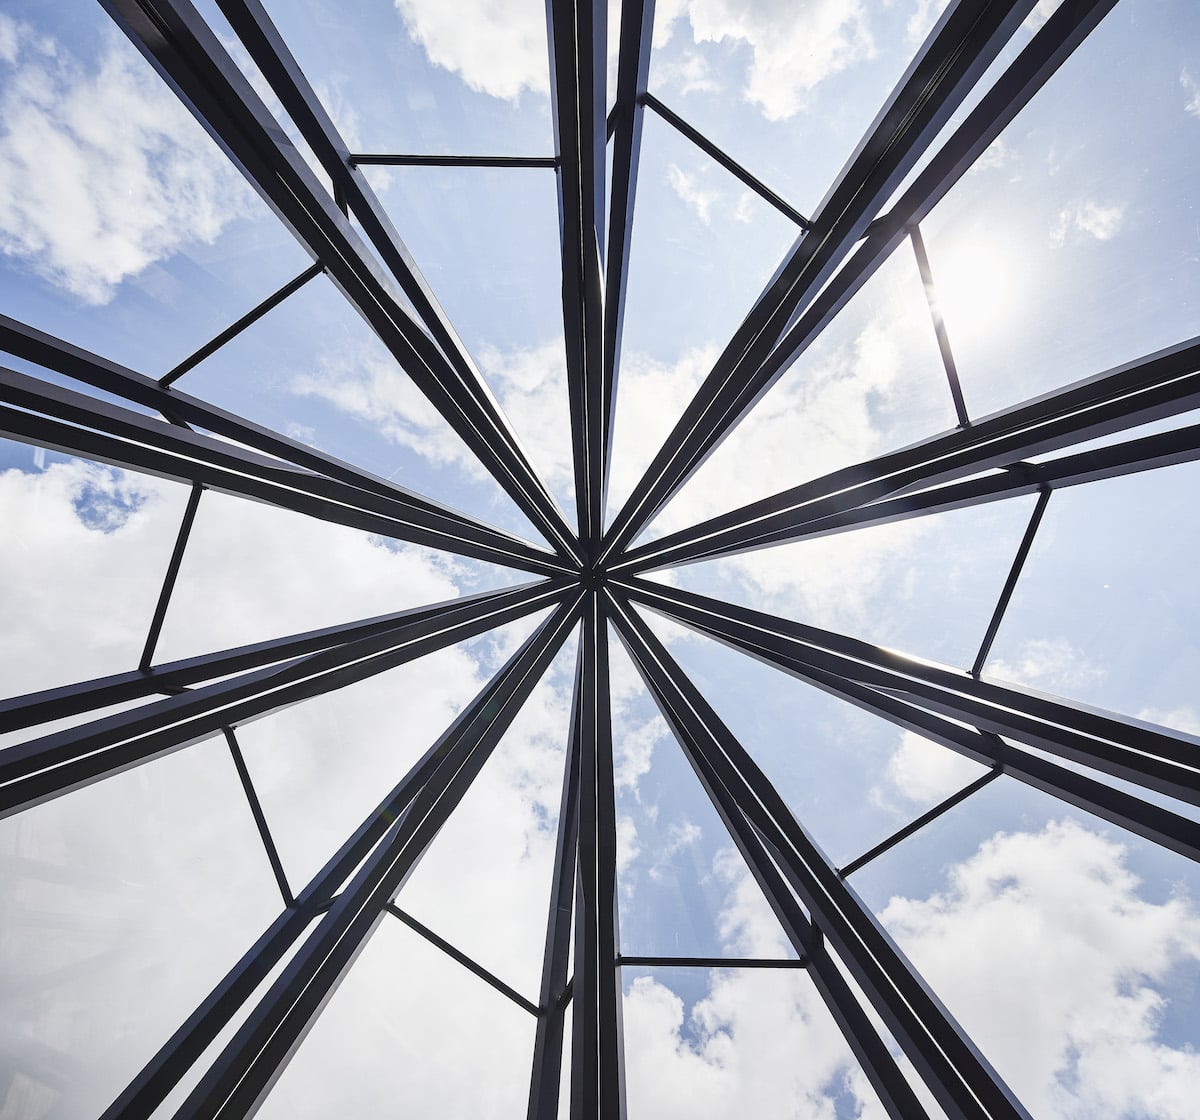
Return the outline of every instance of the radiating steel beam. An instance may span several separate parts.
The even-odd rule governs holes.
[[[550,89],[555,135],[562,271],[562,301],[576,499],[580,544],[588,565],[597,557],[602,529],[607,430],[604,352],[604,299],[601,243],[604,233],[606,152],[604,135],[607,53],[607,5],[595,0],[548,0],[546,6],[550,52]]]
[[[78,726],[44,735],[0,751],[0,818],[147,761],[282,707],[354,683],[561,601],[568,592],[549,583],[483,596],[464,608],[455,603],[416,616],[410,623],[279,664],[249,672]]]
[[[849,253],[890,196],[1032,8],[1034,0],[958,0],[950,5],[813,218],[812,229],[801,237],[730,342],[605,535],[603,558],[619,553],[772,384],[775,376],[762,374],[763,365],[797,313],[803,310]]]
[[[510,680],[511,670],[524,651],[519,651],[378,805],[297,897],[296,907],[284,911],[210,993],[105,1112],[100,1120],[149,1120],[157,1108],[309,926],[313,918],[330,910],[340,888],[384,837],[406,814],[417,794],[424,789],[443,764],[449,746],[492,710],[500,697],[498,682]]]
[[[325,1005],[434,837],[459,803],[577,621],[581,594],[559,607],[527,641],[438,742],[437,763],[403,813],[372,852],[196,1086],[177,1113],[178,1120],[231,1120],[252,1115]]]
[[[1196,429],[1188,428],[1036,464],[1024,461],[1200,408],[1200,339],[1191,339],[978,420],[968,428],[946,433],[831,473],[636,548],[614,562],[612,570],[627,573],[695,561],[923,514],[1195,460]],[[979,478],[952,488],[947,482],[1018,463],[1005,475]],[[885,501],[898,493],[911,496]]]
[[[606,505],[623,331],[644,116],[641,99],[647,88],[656,0],[622,0],[615,98],[611,113],[612,161],[612,181],[609,186],[608,237],[605,272],[602,422],[604,426],[604,491],[602,495],[602,515]]]
[[[159,694],[174,694],[202,683],[366,639],[380,639],[377,649],[386,648],[397,632],[424,625],[430,633],[480,607],[497,604],[497,597],[543,590],[567,591],[569,583],[561,579],[545,583],[530,583],[495,591],[482,592],[431,605],[427,605],[161,664],[142,670],[125,672],[0,700],[0,734]]]
[[[0,433],[15,439],[243,497],[258,500],[335,523],[542,574],[562,573],[567,566],[560,558],[417,495],[393,494],[388,497],[287,464],[217,438],[148,417],[141,413],[0,367]]]
[[[214,34],[188,0],[101,0],[103,6],[311,255],[325,267],[330,276],[412,380],[548,541],[565,556],[575,555],[574,540],[554,502],[535,473],[486,384],[445,352],[427,325],[412,317],[370,252]]]
[[[578,811],[581,774],[581,741],[575,730],[579,727],[581,695],[579,681],[583,668],[582,643],[577,657],[576,682],[572,708],[570,740],[566,751],[541,979],[539,993],[539,1015],[535,1036],[527,1115],[527,1120],[558,1120],[568,984],[568,970],[571,953],[579,821]]]
[[[1025,1110],[890,939],[868,907],[856,895],[792,815],[785,802],[641,618],[609,588],[614,623],[663,714],[733,836],[749,827],[761,838],[761,852],[739,843],[752,871],[768,880],[781,872],[807,912],[812,929],[803,942],[818,987],[890,1114],[896,1119],[927,1115],[879,1037],[864,1021],[865,1016],[829,957],[822,939],[827,939],[951,1120],[962,1118],[1026,1118]],[[863,1057],[864,1043],[875,1043],[870,1060]]]
[[[815,671],[905,699],[927,710],[1178,799],[1200,806],[1200,737],[1172,730],[1016,685],[975,678],[964,671],[921,660],[862,641],[684,591],[638,580],[620,584],[635,599],[715,638],[787,670]]]
[[[623,1120],[625,1113],[621,994],[616,960],[619,946],[616,869],[616,821],[607,622],[598,594],[588,593],[583,610],[571,749],[580,755],[580,776],[573,999],[570,1117],[574,1120]]]

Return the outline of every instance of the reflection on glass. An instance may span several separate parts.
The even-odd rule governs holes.
[[[257,1114],[267,1118],[309,1118],[323,1120],[331,1115],[386,1116],[398,1111],[416,1116],[518,1118],[526,1113],[535,1019],[390,916],[385,916]]]
[[[0,893],[4,900],[4,936],[0,941],[0,972],[4,977],[5,1114],[15,1117],[96,1116],[102,1112],[265,927],[278,910],[278,894],[224,741],[210,740],[0,821]]]

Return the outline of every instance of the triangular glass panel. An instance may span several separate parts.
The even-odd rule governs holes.
[[[970,412],[976,417],[1142,356],[1196,334],[1200,264],[1191,248],[1195,122],[1188,95],[1194,45],[1200,30],[1195,10],[1156,8],[1131,21],[1123,5],[1096,28],[987,153],[923,222],[935,282]],[[999,229],[993,217],[1001,212],[1012,217]]]
[[[466,704],[484,687],[488,676],[467,643],[459,643],[345,687],[321,695],[238,727],[237,735],[290,881],[298,892],[443,733]]]
[[[913,247],[905,240],[792,367],[788,369],[690,479],[655,520],[650,533],[680,529],[863,460],[953,428],[957,419]]]
[[[613,730],[618,816],[618,892],[622,954],[626,956],[734,957],[761,953],[770,957],[794,955],[766,901],[753,882],[745,882],[746,868],[722,822],[622,646],[615,637],[610,640],[613,699]]]
[[[739,324],[752,306],[798,232],[796,226],[649,112],[644,126],[618,383],[609,512],[614,512],[633,487]]]
[[[4,120],[0,160],[5,202],[0,208],[0,304],[9,315],[152,376],[160,376],[310,263],[293,238],[139,53],[98,6],[77,0],[56,4],[21,5],[19,18],[6,17],[5,49],[0,54],[0,119]]]
[[[718,597],[917,655],[969,667],[974,659],[1028,523],[1035,498],[1020,498],[835,534],[674,569],[665,578],[686,589]]]
[[[397,897],[396,904],[536,1004],[540,985],[570,721],[577,643],[565,644],[514,720],[463,799],[446,822]]]
[[[540,540],[533,528],[328,278],[319,275],[188,373],[177,383],[180,390],[231,410],[397,484],[531,540]]]
[[[388,1116],[399,1110],[422,1116],[475,1116],[501,1118],[525,1116],[536,1019],[393,918],[385,916],[262,1105],[259,1116],[280,1120],[284,1117],[320,1120],[337,1113],[364,1116]]]
[[[419,167],[366,169],[367,176],[432,290],[507,415],[533,463],[565,512],[574,513],[569,404],[563,343],[562,273],[555,175],[551,170]]]
[[[215,738],[70,793],[0,822],[0,876],[4,905],[0,921],[0,958],[5,1025],[5,1111],[12,1116],[99,1115],[265,928],[281,904],[224,740]],[[129,993],[153,991],[154,999],[130,1001]]]
[[[0,472],[0,518],[21,532],[5,534],[0,547],[0,675],[7,696],[137,668],[188,496],[187,487],[157,478],[0,441],[5,469]]]

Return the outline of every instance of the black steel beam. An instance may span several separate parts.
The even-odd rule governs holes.
[[[437,762],[403,813],[372,852],[196,1086],[177,1113],[178,1120],[231,1120],[252,1115],[343,978],[428,846],[459,803],[577,621],[581,595],[556,609],[438,741]]]
[[[910,230],[909,234],[930,313],[944,369],[959,425],[963,427],[969,426],[970,422],[947,330],[937,297],[928,255],[919,226],[914,225]]]
[[[671,968],[742,969],[806,969],[809,963],[806,958],[779,958],[673,957],[621,955],[617,963],[622,967]]]
[[[258,500],[348,526],[505,565],[547,574],[564,572],[566,565],[560,558],[417,495],[396,493],[386,496],[305,470],[199,432],[194,432],[0,366],[0,432],[15,439],[243,497]]]
[[[829,957],[823,939],[831,945],[950,1118],[1029,1118],[1027,1113],[893,943],[869,909],[848,886],[792,815],[781,797],[645,623],[628,604],[612,597],[614,623],[661,711],[735,840],[748,826],[760,839],[758,851],[738,843],[761,885],[782,873],[807,913],[812,928],[803,940],[811,974],[890,1115],[899,1118],[927,1115],[877,1033],[863,1023],[865,1016]],[[868,1041],[875,1043],[872,1053],[863,1054]]]
[[[487,591],[439,603],[314,630],[166,663],[143,670],[131,671],[0,700],[0,734],[158,694],[172,694],[205,682],[340,646],[366,638],[383,637],[383,649],[396,631],[418,625],[430,625],[430,634],[449,619],[495,599],[497,592]],[[551,584],[532,583],[504,589],[503,594],[553,587],[566,591],[568,583],[560,579]]]
[[[964,671],[921,660],[856,639],[691,593],[637,580],[622,585],[634,599],[723,642],[788,671],[809,675],[810,670],[905,699],[927,710],[1175,798],[1200,806],[1200,737],[1045,694],[1026,687],[974,678]]]
[[[796,316],[814,297],[852,249],[882,207],[1034,5],[1032,0],[960,0],[950,5],[820,207],[810,230],[799,240],[732,339],[607,532],[602,556],[606,559],[622,550],[772,384],[779,371],[764,373],[764,364]]]
[[[612,570],[627,573],[690,562],[867,525],[1098,479],[1195,459],[1195,432],[1191,428],[1091,451],[1042,464],[1029,464],[1023,461],[1200,408],[1200,339],[1191,339],[975,421],[969,428],[952,431],[831,473],[636,548],[614,562]],[[1003,476],[974,479],[957,489],[942,484],[1012,464],[1021,464]],[[892,504],[883,500],[898,494],[910,494]]]
[[[541,979],[539,993],[539,1019],[536,1027],[527,1116],[527,1120],[558,1120],[569,969],[571,951],[579,819],[578,811],[581,774],[581,741],[574,731],[579,726],[581,694],[578,682],[582,669],[582,644],[578,653],[571,723],[572,732],[566,751]]]
[[[542,584],[480,597],[464,608],[454,603],[415,616],[412,622],[322,651],[243,674],[71,728],[43,735],[0,751],[0,818],[188,745],[232,725],[237,725],[292,703],[341,688],[561,601],[566,593],[560,586]]]
[[[602,420],[605,426],[603,441],[605,487],[601,496],[602,512],[606,503],[620,361],[644,115],[640,98],[647,87],[655,8],[655,0],[624,0],[621,5],[616,91],[608,129],[613,141],[605,275]]]
[[[491,156],[469,155],[385,153],[351,153],[348,158],[352,167],[365,166],[475,167],[480,168],[556,168],[558,164],[557,158],[553,156]]]
[[[595,0],[548,0],[546,7],[550,50],[550,86],[555,135],[562,269],[562,299],[576,499],[580,545],[589,566],[598,553],[602,527],[607,434],[604,351],[604,299],[601,243],[604,233],[606,151],[604,136],[607,53],[607,5]]]
[[[713,160],[731,173],[752,191],[805,232],[812,227],[812,222],[695,128],[649,92],[642,92],[641,101]]]
[[[148,630],[147,637],[139,663],[139,672],[144,673],[150,668],[185,551],[203,492],[203,487],[198,484],[193,484],[181,521],[176,540],[164,577],[159,596]]]
[[[320,263],[412,380],[548,541],[563,555],[575,556],[575,541],[549,493],[537,477],[492,394],[459,349],[449,344],[450,328],[440,317],[415,267],[400,268],[402,251],[396,238],[390,267],[399,269],[418,318],[412,317],[375,259],[214,34],[188,0],[101,0],[103,6],[315,260]],[[262,43],[247,32],[252,54]],[[337,182],[349,201],[353,198],[346,182]],[[315,114],[320,108],[314,96],[308,110]],[[297,68],[292,77],[304,81]]]
[[[607,619],[597,594],[587,593],[583,611],[571,750],[579,753],[580,777],[573,997],[570,1117],[574,1120],[624,1120],[625,1092],[622,1053],[622,1016],[620,982],[616,965],[619,943],[617,899],[615,785],[613,771]]]
[[[278,887],[285,907],[291,908],[296,906],[296,900],[293,894],[264,812],[253,783],[238,741],[232,728],[227,727],[222,729],[243,789],[245,796]]]

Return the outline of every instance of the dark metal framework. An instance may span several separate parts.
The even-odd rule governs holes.
[[[607,7],[595,0],[547,2],[556,149],[553,156],[510,157],[351,153],[259,0],[216,1],[332,184],[331,192],[288,141],[243,73],[188,0],[101,0],[110,14],[312,256],[313,265],[158,380],[0,316],[0,349],[127,403],[127,407],[17,371],[0,370],[0,434],[191,484],[192,490],[138,667],[0,703],[0,731],[28,729],[33,737],[0,753],[0,812],[8,815],[216,734],[225,736],[281,894],[281,914],[105,1112],[105,1118],[148,1119],[281,961],[289,961],[203,1072],[177,1116],[231,1118],[252,1115],[377,923],[393,916],[537,1018],[528,1117],[556,1117],[563,1061],[570,1062],[570,1116],[623,1117],[620,971],[624,965],[806,968],[890,1116],[925,1117],[912,1070],[949,1118],[1026,1117],[1027,1113],[846,881],[854,872],[1004,773],[1193,859],[1200,859],[1200,825],[1152,797],[1106,783],[1103,776],[1200,806],[1200,742],[1184,734],[980,677],[983,665],[1054,489],[1200,459],[1200,424],[1078,451],[1076,445],[1200,406],[1200,340],[1193,339],[985,418],[968,416],[945,330],[931,302],[958,429],[805,483],[637,548],[629,543],[888,256],[909,239],[927,289],[935,283],[919,223],[1113,6],[1115,0],[1064,2],[936,152],[932,143],[1032,8],[1034,0],[955,0],[943,15],[814,216],[806,218],[647,91],[654,0],[623,0],[614,106],[606,115]],[[609,528],[604,513],[644,109],[652,109],[794,222],[801,234]],[[577,506],[574,531],[532,468],[503,414],[360,170],[366,164],[493,166],[555,170],[562,246],[562,296]],[[176,380],[322,271],[326,273],[547,541],[541,549],[175,389]],[[642,579],[648,570],[1034,493],[1039,499],[973,666],[947,667]],[[528,571],[540,579],[521,586],[169,663],[155,662],[155,644],[204,491],[219,490],[334,522]],[[289,884],[235,736],[239,722],[359,680],[548,606],[550,615],[307,886]],[[990,767],[987,773],[843,868],[832,866],[755,763],[649,628],[640,610],[647,607]],[[393,899],[560,647],[576,631],[580,644],[540,990],[536,1006],[399,908]],[[621,639],[799,957],[794,961],[637,958],[619,953],[608,630]],[[40,725],[134,700],[138,706],[49,733]],[[925,166],[886,213],[882,206],[923,158]],[[573,1021],[570,1055],[562,1053],[567,1015]]]

